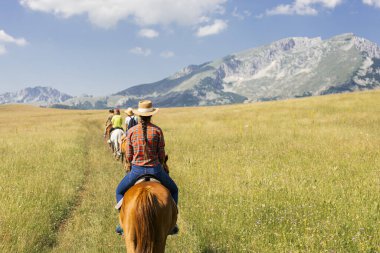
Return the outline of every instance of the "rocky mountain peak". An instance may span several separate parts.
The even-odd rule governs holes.
[[[35,87],[30,87],[20,90],[16,92],[8,92],[0,95],[0,104],[17,103],[23,103],[43,105],[49,105],[63,102],[73,97],[61,92],[56,89],[49,87],[37,86]]]
[[[292,37],[279,40],[263,46],[231,54],[219,59],[198,65],[190,65],[164,79],[152,83],[136,85],[106,97],[93,97],[85,96],[64,100],[70,96],[57,93],[52,88],[37,87],[26,89],[15,94],[11,93],[0,95],[0,101],[14,101],[18,102],[43,101],[47,103],[58,103],[62,100],[61,108],[74,108],[85,109],[136,106],[140,99],[151,99],[157,107],[212,105],[273,100],[364,90],[380,88],[380,49],[378,45],[366,39],[358,37],[351,33],[347,33],[323,40],[319,37],[312,38],[302,37]]]

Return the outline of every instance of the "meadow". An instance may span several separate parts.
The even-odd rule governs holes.
[[[271,102],[209,107],[185,108],[163,108],[153,119],[164,131],[171,175],[179,187],[179,235],[169,237],[166,252],[380,252],[380,90],[373,91]],[[113,208],[115,203],[114,190],[124,174],[121,164],[114,160],[103,141],[103,129],[107,111],[71,111],[16,105],[7,105],[0,108],[0,252],[125,252],[124,241],[113,232],[118,220],[118,214]]]

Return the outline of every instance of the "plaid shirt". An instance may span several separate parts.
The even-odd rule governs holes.
[[[144,159],[144,145],[145,143],[143,133],[142,125],[140,122],[139,124],[129,129],[127,135],[127,144],[126,159],[134,165],[141,166],[147,166],[152,167],[160,164],[160,161],[164,161],[165,157],[165,145],[163,133],[161,129],[157,126],[151,123],[147,123],[147,137],[148,141],[147,146],[147,153]]]

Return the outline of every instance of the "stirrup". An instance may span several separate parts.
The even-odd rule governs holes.
[[[115,205],[115,209],[120,210],[121,207],[123,202],[123,198]]]

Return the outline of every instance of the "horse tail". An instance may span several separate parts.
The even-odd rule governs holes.
[[[151,191],[152,186],[148,186],[140,188],[136,200],[136,211],[135,215],[136,219],[136,225],[135,230],[137,241],[136,248],[136,252],[153,252],[154,248],[156,234],[155,227],[155,222],[157,215],[157,208],[159,204],[155,195]]]

